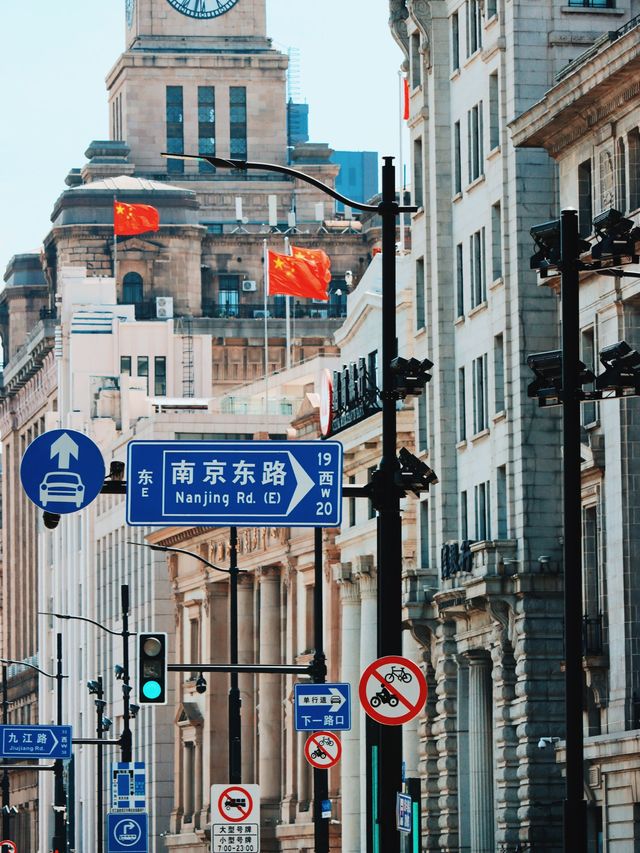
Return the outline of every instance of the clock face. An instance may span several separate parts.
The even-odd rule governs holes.
[[[135,7],[135,0],[125,0],[126,20],[128,29],[132,27],[133,22]]]
[[[224,14],[237,4],[238,0],[168,0],[169,4],[178,11],[187,16],[194,18],[205,19],[214,18]]]

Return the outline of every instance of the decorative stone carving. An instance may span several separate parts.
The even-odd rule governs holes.
[[[390,16],[389,23],[392,35],[402,50],[405,56],[409,57],[409,42],[406,23],[409,13],[406,4],[406,0],[390,0]]]

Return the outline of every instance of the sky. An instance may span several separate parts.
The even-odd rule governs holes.
[[[108,139],[108,113],[104,79],[124,47],[125,21],[124,0],[32,0],[16,3],[0,0],[0,32],[4,33],[0,57],[0,268],[3,273],[11,255],[38,250],[50,227],[50,216],[55,200],[65,188],[64,180],[70,169],[86,163],[85,151],[92,140]],[[367,150],[396,156],[398,148],[398,71],[403,57],[388,28],[388,0],[267,0],[268,32],[276,48],[285,51],[290,47],[299,49],[301,96],[310,106],[310,139],[343,150]]]

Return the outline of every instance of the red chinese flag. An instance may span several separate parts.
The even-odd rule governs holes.
[[[301,258],[307,261],[315,270],[319,278],[327,284],[331,282],[331,262],[329,256],[321,249],[316,250],[292,246],[291,248],[292,255],[296,258]]]
[[[328,300],[327,282],[322,280],[314,266],[303,258],[284,255],[268,251],[269,295],[287,295],[320,300]]]
[[[408,80],[405,76],[403,79],[403,119],[408,120],[410,116],[410,100],[409,85]]]
[[[143,204],[129,204],[114,200],[114,235],[119,236],[129,236],[159,230],[159,212],[155,207]]]

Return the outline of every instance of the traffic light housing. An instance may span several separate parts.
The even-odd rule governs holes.
[[[139,664],[138,681],[138,701],[140,705],[145,704],[162,705],[167,704],[167,693],[166,689],[167,675],[167,634],[162,632],[138,634],[138,660]]]

